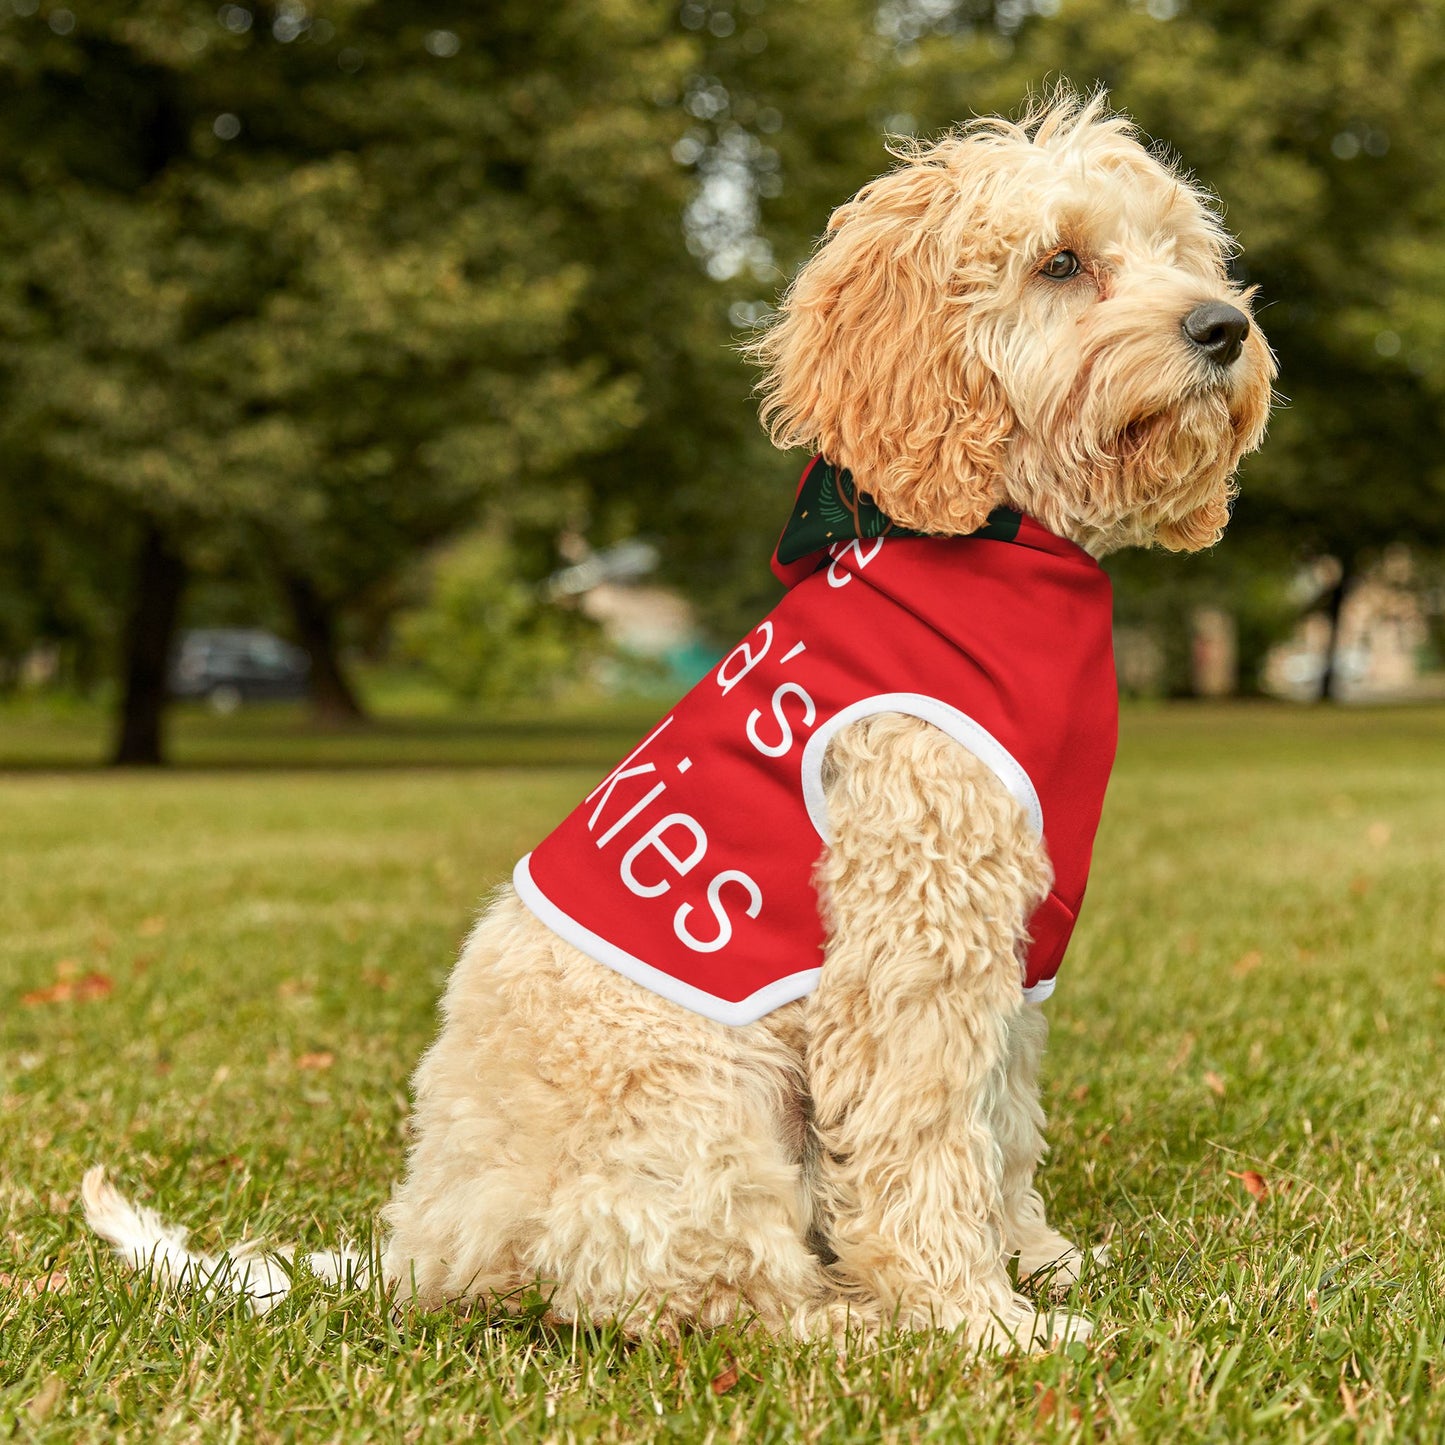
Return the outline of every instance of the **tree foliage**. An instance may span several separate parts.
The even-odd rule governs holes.
[[[515,552],[498,536],[476,531],[449,545],[430,560],[426,600],[398,614],[397,633],[403,655],[416,663],[451,695],[464,702],[499,702],[548,696],[577,673],[579,661],[601,651],[596,627],[576,609],[566,610],[544,599],[526,577],[518,575]]]
[[[680,92],[692,47],[652,0],[490,5],[448,31],[433,28],[430,6],[351,3],[311,16],[301,5],[203,10],[166,0],[0,19],[0,365],[8,505],[29,514],[28,495],[67,494],[112,517],[111,547],[158,527],[189,560],[257,551],[341,607],[388,586],[417,550],[489,510],[553,529],[579,504],[578,462],[643,422],[645,376],[590,340],[598,294],[618,283],[596,253],[599,227],[666,234],[689,271],[676,231],[688,183],[669,155],[680,121],[657,97]]]
[[[524,576],[545,572],[564,524],[602,543],[638,530],[662,539],[666,571],[727,628],[768,596],[765,561],[796,468],[762,440],[735,343],[765,311],[840,201],[887,165],[883,131],[931,132],[975,112],[1006,110],[1054,78],[1101,85],[1226,199],[1287,397],[1264,452],[1248,464],[1234,531],[1253,558],[1332,554],[1350,567],[1396,536],[1445,547],[1445,302],[1438,282],[1445,162],[1435,142],[1445,105],[1445,0],[1150,0],[555,0],[499,0],[446,17],[414,0],[202,5],[196,0],[89,0],[84,8],[14,0],[0,7],[0,655],[16,656],[34,638],[71,639],[77,674],[119,673],[115,649],[146,588],[136,564],[159,542],[192,573],[267,574],[323,639],[345,615],[385,616],[418,553],[480,523],[507,537]],[[1247,588],[1237,568],[1169,559],[1189,596]],[[1118,569],[1130,605],[1158,584],[1147,560]]]

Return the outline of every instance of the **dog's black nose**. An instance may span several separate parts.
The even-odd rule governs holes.
[[[1250,329],[1250,322],[1247,316],[1235,307],[1218,301],[1204,303],[1194,308],[1183,320],[1182,327],[1187,338],[1214,363],[1221,366],[1228,366],[1238,358]]]

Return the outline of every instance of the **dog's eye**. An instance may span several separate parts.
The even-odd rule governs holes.
[[[1040,273],[1049,279],[1058,280],[1067,280],[1078,274],[1081,269],[1081,265],[1077,256],[1070,250],[1061,250],[1047,259],[1040,268]]]

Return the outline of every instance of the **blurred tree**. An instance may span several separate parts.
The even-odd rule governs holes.
[[[124,535],[126,517],[109,499],[86,490],[69,487],[7,442],[0,416],[0,519],[0,692],[18,683],[20,664],[37,642],[49,643],[59,680],[85,690],[106,671],[97,641],[115,632],[119,624],[114,599],[123,582],[117,566],[116,544]]]
[[[0,6],[0,603],[0,648],[13,654],[30,635],[77,638],[76,670],[98,671],[105,639],[127,638],[118,758],[158,758],[164,660],[189,571],[253,572],[260,557],[314,660],[321,711],[355,710],[336,645],[347,617],[385,615],[416,552],[484,520],[530,578],[547,571],[563,523],[601,543],[640,529],[663,539],[664,567],[729,631],[773,589],[764,562],[797,466],[766,447],[732,343],[759,318],[838,202],[887,165],[881,131],[930,131],[975,111],[1010,108],[1051,74],[1100,82],[1227,198],[1291,399],[1262,458],[1248,469],[1236,527],[1257,557],[1337,556],[1346,573],[1387,539],[1443,540],[1440,400],[1445,384],[1445,306],[1433,281],[1445,178],[1437,153],[1444,0],[1283,0],[1266,7],[1224,0],[743,0],[499,0],[448,19],[411,0],[202,5],[193,0],[95,0],[82,10],[10,0]],[[1235,586],[1239,570],[1204,562],[1196,594]],[[1149,561],[1120,569],[1124,587],[1150,588]]]
[[[337,612],[387,585],[414,552],[487,511],[553,531],[584,495],[575,464],[642,420],[640,377],[588,345],[575,321],[595,274],[594,237],[568,213],[564,195],[591,187],[598,212],[626,211],[634,234],[670,233],[681,267],[696,268],[675,241],[688,179],[668,155],[681,123],[656,95],[683,87],[693,49],[666,7],[648,0],[492,4],[454,29],[436,29],[434,8],[413,3],[196,7],[177,0],[95,3],[83,11],[10,4],[0,21],[0,427],[7,467],[117,520],[104,545],[130,551],[117,761],[158,762],[164,669],[188,565],[199,555],[262,549],[284,589],[333,711],[353,705],[333,656]],[[21,537],[48,519],[24,507]]]
[[[578,673],[581,659],[599,654],[604,647],[597,627],[576,608],[565,609],[545,600],[527,579],[517,575],[514,555],[505,540],[482,532],[465,535],[428,559],[431,582],[425,601],[398,614],[397,627],[402,652],[438,681],[455,698],[469,703],[545,697]]]
[[[617,367],[645,378],[646,422],[584,464],[594,503],[593,531],[605,541],[642,529],[664,539],[662,575],[692,595],[704,620],[723,636],[733,636],[778,594],[767,560],[786,514],[802,460],[776,454],[760,430],[751,391],[755,376],[735,351],[822,232],[833,207],[889,163],[880,138],[889,112],[891,49],[875,34],[873,0],[682,0],[671,8],[678,31],[694,46],[689,70],[678,89],[659,89],[656,98],[680,116],[684,128],[671,151],[682,229],[692,265],[678,269],[676,219],[628,239],[626,215],[578,209],[575,222],[597,236],[613,262],[583,300],[586,347],[609,350]],[[572,192],[574,207],[589,205],[566,174],[556,177],[558,193]]]
[[[731,349],[846,193],[885,162],[879,142],[887,53],[866,0],[569,0],[547,7],[505,0],[439,26],[433,6],[369,1],[202,8],[176,0],[100,1],[81,13],[12,4],[0,20],[0,137],[0,367],[9,383],[0,408],[7,452],[118,508],[134,576],[119,758],[159,757],[159,671],[188,567],[235,568],[241,554],[264,554],[310,653],[321,711],[346,716],[356,705],[335,656],[339,616],[387,607],[400,566],[419,549],[478,519],[504,521],[534,576],[547,569],[562,520],[604,542],[639,528],[668,539],[666,569],[726,624],[773,589],[765,558],[797,464],[771,453],[756,424],[748,371]]]

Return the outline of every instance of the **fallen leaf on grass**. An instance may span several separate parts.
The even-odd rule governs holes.
[[[1043,1426],[1053,1423],[1057,1415],[1058,1403],[1058,1396],[1055,1388],[1036,1386],[1035,1426]],[[1079,1424],[1083,1417],[1083,1411],[1080,1405],[1075,1403],[1068,1406],[1068,1419],[1073,1424]],[[1102,1415],[1096,1415],[1096,1424],[1102,1421]]]
[[[295,1068],[302,1070],[322,1071],[331,1068],[334,1062],[334,1054],[328,1051],[318,1051],[300,1055],[295,1061]]]
[[[1434,986],[1438,988],[1445,989],[1445,972],[1435,974],[1433,981]]]
[[[1373,847],[1380,848],[1386,845],[1390,840],[1392,833],[1391,825],[1380,820],[1371,824],[1366,830],[1366,839]]]
[[[1191,1033],[1185,1033],[1175,1054],[1166,1066],[1167,1072],[1174,1073],[1189,1059],[1195,1046],[1195,1036]]]
[[[1220,1098],[1226,1097],[1226,1083],[1222,1076],[1213,1070],[1204,1072],[1203,1081],[1210,1091]]]
[[[1087,1083],[1082,1083],[1076,1087],[1071,1091],[1070,1096],[1075,1102],[1084,1102],[1088,1097],[1090,1090],[1090,1085]]]
[[[1262,953],[1258,950],[1250,950],[1241,956],[1231,968],[1235,976],[1244,977],[1259,967],[1264,962]]]
[[[23,1006],[34,1006],[75,1001],[89,1001],[107,996],[113,991],[114,983],[108,975],[92,972],[79,977],[60,977],[53,985],[23,994],[20,1001]]]
[[[735,1359],[730,1356],[728,1366],[711,1380],[711,1389],[714,1394],[720,1396],[730,1391],[737,1385],[739,1378],[739,1370]]]
[[[1263,1200],[1269,1192],[1269,1184],[1257,1171],[1251,1170],[1239,1171],[1227,1171],[1230,1177],[1239,1180],[1246,1191],[1256,1200]]]
[[[361,977],[362,982],[368,986],[382,992],[388,992],[394,987],[394,981],[391,975],[384,970],[372,968],[363,970]]]
[[[1035,1414],[1035,1425],[1041,1425],[1052,1423],[1055,1417],[1057,1408],[1057,1394],[1053,1388],[1042,1388],[1037,1395]]]
[[[44,1276],[26,1277],[0,1271],[0,1290],[13,1289],[26,1298],[36,1298],[48,1294],[56,1295],[68,1292],[70,1287],[67,1271],[63,1267]]]
[[[141,921],[138,926],[137,931],[142,937],[157,937],[165,931],[168,921],[162,916],[152,916]]]

